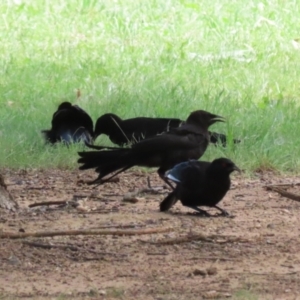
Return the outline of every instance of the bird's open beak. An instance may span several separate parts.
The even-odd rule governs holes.
[[[213,120],[212,118],[213,123],[218,122],[225,122],[226,121],[224,117],[216,115],[214,115]]]

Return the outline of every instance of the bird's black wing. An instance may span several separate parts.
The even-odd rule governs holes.
[[[163,135],[158,135],[148,139],[143,140],[133,145],[132,148],[134,152],[141,152],[145,153],[150,152],[150,153],[161,152],[161,151],[165,152],[177,150],[189,150],[198,146],[199,145],[194,138],[187,136],[189,135],[182,136],[167,134],[169,135],[161,134]],[[204,135],[202,139],[205,139]]]

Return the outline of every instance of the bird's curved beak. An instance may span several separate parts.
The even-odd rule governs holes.
[[[243,172],[235,165],[233,167],[233,170],[238,172],[241,173]]]

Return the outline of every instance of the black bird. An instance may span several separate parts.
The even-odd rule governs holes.
[[[94,138],[95,140],[99,135],[103,134],[107,135],[112,142],[117,145],[122,146],[132,143],[132,144],[144,139],[148,138],[169,130],[169,128],[176,128],[180,126],[183,121],[179,119],[173,118],[156,118],[140,117],[123,120],[118,116],[111,113],[107,113],[98,118],[95,125]]]
[[[160,118],[140,117],[123,120],[118,116],[111,113],[107,113],[98,118],[95,125],[94,138],[95,140],[99,135],[103,134],[107,135],[112,142],[117,145],[122,146],[129,144],[133,144],[141,140],[149,138],[167,131],[171,128],[176,128],[185,122],[176,118]],[[223,146],[226,147],[227,140],[226,135],[219,133],[213,132],[209,132],[210,136],[210,143],[216,144],[220,141]],[[233,143],[239,143],[240,141],[235,139]]]
[[[57,111],[53,114],[52,121],[52,126],[50,130],[41,130],[46,140],[47,141],[53,144],[57,142],[64,142],[68,144],[74,142],[84,141],[91,143],[93,135],[93,122],[90,116],[82,109],[78,105],[73,105],[69,102],[62,102],[58,107]]]
[[[179,127],[159,135],[141,141],[135,144],[130,148],[111,148],[107,150],[84,152],[79,152],[80,159],[77,162],[82,164],[79,169],[83,170],[93,168],[99,173],[98,178],[89,184],[103,183],[118,174],[134,166],[154,167],[158,167],[158,173],[160,177],[170,185],[168,181],[164,176],[165,172],[177,164],[190,159],[198,159],[204,154],[209,142],[209,135],[208,130],[209,126],[219,121],[224,122],[222,117],[202,110],[198,110],[191,113],[185,123]],[[112,176],[105,180],[101,179],[116,171]],[[94,145],[90,148],[97,148]],[[100,150],[105,147],[99,147]]]
[[[229,215],[225,210],[217,206],[217,205],[224,197],[230,188],[231,183],[230,178],[230,174],[235,170],[240,172],[240,169],[230,160],[226,158],[218,158],[211,162],[192,160],[178,164],[172,169],[165,174],[166,177],[176,183],[176,188],[160,203],[160,211],[168,211],[179,199],[183,205],[189,207],[207,216],[211,216],[207,212],[199,208],[198,206],[205,206],[214,207],[221,211],[221,215]]]

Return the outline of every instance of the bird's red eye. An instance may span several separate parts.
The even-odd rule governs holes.
[[[222,167],[226,168],[228,165],[227,163],[223,162],[222,165]]]

